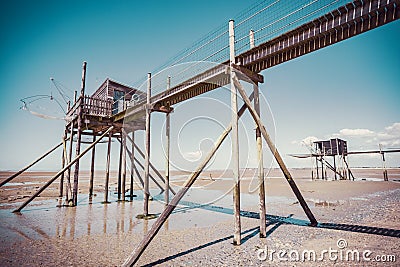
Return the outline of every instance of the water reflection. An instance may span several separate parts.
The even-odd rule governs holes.
[[[39,200],[26,207],[20,215],[16,215],[11,212],[13,207],[0,210],[0,236],[1,240],[32,239],[45,239],[54,237],[74,239],[84,236],[100,235],[104,236],[109,235],[121,235],[133,232],[142,234],[147,232],[150,228],[155,220],[145,220],[137,219],[136,215],[143,213],[143,208],[142,195],[140,191],[136,191],[134,201],[118,202],[115,194],[110,194],[110,204],[103,204],[104,195],[99,193],[90,200],[87,195],[79,195],[79,202],[77,207],[70,207],[66,206],[56,207],[58,203],[58,199],[45,200]],[[177,229],[188,228],[196,226],[208,226],[213,224],[218,221],[232,219],[230,214],[223,214],[208,216],[212,211],[203,208],[193,207],[182,201],[183,206],[178,207],[171,217],[165,223],[163,229],[166,232]],[[149,209],[152,213],[159,215],[165,207],[164,203],[156,200],[165,198],[161,195],[152,194],[155,201],[151,201]],[[227,196],[228,197],[218,204],[225,206],[231,205],[231,197]],[[192,192],[190,197],[196,199],[200,197],[201,193]],[[187,209],[191,214],[189,216],[182,211]],[[218,192],[206,192],[210,194],[215,194]]]

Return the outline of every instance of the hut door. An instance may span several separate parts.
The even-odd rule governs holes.
[[[114,90],[113,101],[113,111],[112,113],[113,115],[118,113],[122,111],[123,110],[124,96],[124,92],[122,91]]]

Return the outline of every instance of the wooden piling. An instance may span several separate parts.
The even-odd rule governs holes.
[[[170,112],[169,112],[167,113],[166,114],[166,133],[165,131],[166,137],[165,156],[166,156],[165,169],[165,190],[164,194],[165,198],[164,199],[166,206],[169,202],[169,185],[170,165]],[[167,90],[171,89],[170,88],[171,77],[169,75],[167,78]]]
[[[61,168],[63,169],[65,167],[66,155],[66,143],[67,133],[67,129],[65,129],[64,134],[62,141],[63,145],[62,156]],[[60,180],[59,189],[59,197],[61,198],[63,197],[64,185],[64,178],[65,174],[63,173],[61,176]]]
[[[127,134],[123,128],[122,130],[122,184],[121,188],[122,194],[122,198],[123,202],[125,200],[126,178],[126,150],[127,152],[126,144],[127,146],[126,140],[126,136]]]
[[[256,137],[257,151],[258,169],[259,191],[259,201],[260,223],[260,235],[261,239],[266,237],[266,210],[265,191],[264,174],[263,159],[262,142],[261,133],[257,124],[256,126]],[[254,108],[259,117],[260,115],[259,92],[257,83],[254,86]]]
[[[108,141],[107,152],[106,169],[105,186],[105,190],[104,201],[105,205],[107,203],[109,203],[108,198],[109,179],[110,173],[110,160],[111,150],[112,134],[113,133],[109,132]]]
[[[90,199],[93,195],[93,187],[94,181],[95,163],[95,157],[96,147],[94,146],[92,150],[91,165],[90,173],[89,190],[89,197]],[[93,129],[93,138],[92,142],[95,142],[96,140],[96,133]]]
[[[147,86],[147,98],[146,115],[145,136],[145,159],[144,180],[144,206],[143,215],[146,216],[148,215],[148,211],[149,191],[149,173],[150,151],[150,134],[151,128],[150,130],[151,111],[150,107],[151,89],[151,73],[148,73]]]
[[[130,192],[129,196],[131,201],[133,200],[133,192],[134,176],[136,165],[135,167],[134,160],[134,156],[135,158],[134,151],[134,147],[135,133],[136,132],[132,131],[131,144],[131,155],[130,160],[131,160],[130,183]]]
[[[334,170],[335,175],[334,173],[335,180],[337,180],[337,170],[336,161],[336,157],[337,156],[333,155]]]
[[[264,175],[263,158],[262,141],[260,129],[256,123],[256,137],[257,153],[258,169],[259,191],[259,205],[260,227],[260,231],[259,235],[262,239],[266,237],[266,213],[265,190]],[[259,117],[260,115],[260,109],[259,90],[258,83],[253,84],[254,100],[254,108]],[[250,49],[254,48],[255,44],[254,31],[251,29],[249,34],[250,40]]]
[[[231,138],[232,154],[232,168],[234,185],[233,192],[234,219],[234,230],[233,245],[241,245],[241,231],[240,208],[240,187],[239,158],[239,144],[238,131],[237,98],[237,93],[236,88],[233,82],[233,64],[235,64],[235,50],[234,21],[230,19],[229,24],[229,43],[230,51],[231,87],[231,114],[232,134]]]
[[[68,163],[71,162],[72,158],[73,149],[73,145],[74,127],[74,121],[72,120],[70,124],[70,134],[69,143],[70,141],[69,148],[68,159]],[[65,198],[67,202],[70,200],[70,196],[72,198],[71,179],[71,167],[67,169],[67,179],[66,194],[66,198]],[[70,194],[71,196],[68,195]]]
[[[123,149],[122,134],[121,137],[120,143],[119,158],[118,172],[117,185],[117,192],[118,202],[121,198],[121,186],[122,168],[122,159]]]
[[[81,85],[81,90],[79,100],[78,114],[77,121],[77,128],[78,126],[77,133],[76,155],[76,158],[80,153],[81,141],[82,131],[83,113],[84,99],[85,87],[86,73],[86,69],[87,63],[83,62],[82,76]],[[73,194],[72,198],[73,206],[77,205],[78,190],[79,172],[79,160],[77,160],[75,164],[74,179]]]
[[[388,181],[388,176],[386,167],[385,156],[384,152],[382,150],[381,144],[379,144],[379,147],[380,153],[382,157],[382,163],[383,175],[384,181]]]

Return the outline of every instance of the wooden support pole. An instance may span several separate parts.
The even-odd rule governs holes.
[[[126,135],[127,135],[124,129],[122,129],[122,184],[121,188],[122,194],[122,198],[123,202],[125,200],[126,178],[126,153],[127,149],[126,144],[127,146],[126,139]]]
[[[165,191],[164,190],[164,189],[150,173],[149,174],[149,178],[151,178],[154,183],[161,189],[161,192]],[[137,158],[133,158],[134,162],[135,160],[136,162],[143,171],[145,169],[145,165],[144,167]],[[128,149],[127,152],[128,156],[132,159],[132,154]],[[142,183],[144,189],[144,184],[142,180],[141,179],[140,177],[141,184]]]
[[[166,157],[165,168],[165,193],[164,191],[165,197],[164,199],[166,206],[169,202],[169,190],[170,162],[170,112],[169,112],[167,113],[166,114],[166,140],[165,153]],[[167,78],[167,90],[171,89],[170,88],[171,82],[171,78],[169,75]]]
[[[77,137],[76,151],[76,155],[77,157],[80,153],[81,141],[82,131],[83,113],[84,99],[85,87],[86,73],[86,69],[87,63],[83,62],[82,76],[81,85],[81,90],[79,100],[78,114],[77,121],[78,126]],[[73,194],[72,199],[73,203],[73,207],[77,205],[78,190],[79,172],[79,160],[77,160],[75,164],[74,179]]]
[[[237,91],[234,84],[233,79],[233,64],[235,64],[235,50],[234,21],[230,19],[229,24],[229,37],[230,57],[231,75],[230,79],[231,87],[231,114],[232,134],[231,138],[232,142],[232,168],[234,185],[233,190],[234,229],[233,244],[236,245],[241,245],[241,231],[240,208],[240,184],[239,161],[239,144],[238,131],[237,100]]]
[[[172,199],[164,210],[153,224],[151,228],[136,248],[126,260],[122,266],[133,266],[156,235],[180,201],[196,180],[202,172],[221,145],[229,133],[232,129],[232,125],[231,123],[221,135],[215,144],[214,147],[208,154],[201,164],[189,177],[185,182],[182,187]],[[246,105],[243,105],[238,113],[238,117],[241,117],[246,109]],[[252,99],[254,94],[252,93],[248,99]]]
[[[62,163],[62,168],[66,167],[65,166],[65,162],[67,161],[67,153],[66,142],[68,131],[68,123],[66,123],[65,130],[64,129],[63,144]],[[60,188],[59,197],[61,198],[63,197],[64,185],[64,181],[65,173],[63,173],[60,180]],[[67,111],[71,110],[70,109],[70,101],[68,101],[67,107]],[[52,80],[53,82],[53,79]]]
[[[380,153],[382,157],[382,163],[383,175],[384,181],[388,181],[388,176],[386,167],[385,156],[384,152],[382,150],[382,146],[380,143],[379,146]]]
[[[69,141],[70,143],[68,157],[68,163],[71,162],[72,158],[73,149],[73,145],[74,127],[74,121],[72,120],[70,124],[70,136]],[[70,193],[72,198],[71,180],[71,166],[67,171],[67,180],[66,199],[67,203],[70,199],[69,195]]]
[[[1,182],[0,187],[9,182],[20,175],[21,174],[34,165],[50,154],[64,143],[62,141],[42,155],[38,158],[33,161],[33,162],[29,164],[25,167],[19,171],[12,175],[8,178]]]
[[[256,123],[256,134],[257,154],[258,168],[259,190],[259,202],[260,224],[260,232],[259,234],[261,238],[266,238],[266,210],[265,191],[264,174],[263,157],[262,142],[261,133],[259,128]],[[259,90],[258,83],[253,85],[254,99],[254,108],[259,117],[260,115],[260,111]],[[254,48],[255,45],[254,40],[255,40],[254,35],[254,31],[250,29],[250,49]]]
[[[312,226],[316,226],[318,223],[308,206],[303,197],[301,193],[293,179],[289,171],[279,153],[276,147],[265,128],[260,118],[254,109],[251,105],[250,100],[247,96],[242,86],[237,78],[235,73],[233,72],[233,80],[235,85],[247,106],[253,118],[257,123],[262,134],[275,159],[280,167],[285,177],[303,209],[309,219]]]
[[[69,163],[61,170],[55,175],[43,186],[33,195],[26,201],[17,209],[12,212],[19,212],[35,198],[41,193],[50,185],[64,172],[70,167],[74,164],[89,151],[99,142],[101,141],[103,137],[109,133],[114,127],[112,125],[108,130],[101,135],[100,138],[86,148],[83,152],[76,156],[76,158]]]
[[[118,176],[117,181],[117,192],[118,200],[122,199],[121,198],[121,186],[122,168],[122,160],[123,148],[122,135],[121,137],[120,143],[119,158]]]
[[[93,195],[93,187],[94,181],[95,163],[95,148],[94,146],[92,150],[91,165],[90,173],[89,190],[89,197],[90,199]],[[96,134],[94,130],[93,131],[93,142],[97,141],[96,140]]]
[[[135,133],[136,132],[132,131],[131,144],[131,154],[130,158],[131,162],[130,181],[130,192],[129,196],[131,201],[133,200],[133,193],[134,175],[136,167],[134,163],[134,156],[135,158],[134,151],[134,147]]]
[[[262,141],[261,132],[257,124],[256,129],[256,136],[257,152],[258,168],[259,190],[259,200],[260,222],[260,237],[265,239],[266,235],[266,205],[265,194],[264,171],[263,160]],[[254,86],[254,108],[259,117],[260,115],[259,92],[257,83]]]
[[[164,191],[165,197],[164,199],[166,206],[169,202],[169,190],[170,186],[169,184],[170,166],[169,162],[170,164],[170,113],[167,113],[166,116],[166,146],[165,151],[166,155],[165,170],[165,193]]]
[[[66,143],[67,133],[67,129],[65,129],[62,141],[63,145],[62,156],[62,161],[61,166],[62,170],[65,166],[66,156]],[[61,198],[63,197],[64,185],[64,178],[65,174],[63,173],[61,176],[60,180],[59,191],[59,197]]]
[[[165,184],[165,180],[161,173],[159,172],[151,162],[149,162],[150,167],[158,177],[159,177],[161,181]],[[143,159],[145,159],[145,155],[138,145],[137,144],[133,142],[135,148],[139,154],[140,154]],[[169,189],[171,192],[171,193],[175,194],[175,192],[172,187],[169,187]],[[127,137],[131,142],[132,140],[128,135]],[[137,160],[135,157],[135,161]]]
[[[139,171],[136,167],[135,165],[135,171],[136,175],[138,178],[141,184],[143,190],[144,186],[144,183]]]
[[[111,150],[112,134],[110,130],[108,138],[107,154],[106,169],[105,185],[105,188],[104,203],[109,203],[108,198],[109,179],[110,173],[110,160]]]
[[[334,175],[335,179],[336,181],[337,179],[337,170],[336,161],[336,157],[337,156],[333,155],[333,160],[334,166],[333,165],[334,169],[335,177]]]
[[[151,73],[148,73],[147,86],[146,118],[145,137],[145,159],[144,180],[144,206],[143,215],[146,216],[148,215],[148,203],[150,194],[149,193],[149,173],[150,151],[150,134],[151,128],[150,130],[151,111],[150,107],[151,89]]]

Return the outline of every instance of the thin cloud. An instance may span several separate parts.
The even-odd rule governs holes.
[[[194,162],[200,160],[202,156],[202,152],[200,151],[191,151],[193,152],[188,152],[184,153],[184,158],[189,161]]]
[[[343,129],[339,131],[339,135],[341,136],[354,137],[370,137],[375,135],[375,132],[368,129]]]
[[[340,133],[333,134],[332,137],[337,137],[358,139],[361,138],[363,139],[365,143],[374,144],[381,144],[387,147],[400,146],[400,123],[396,122],[391,125],[386,127],[382,131],[375,132],[369,129],[343,129],[338,132]]]

